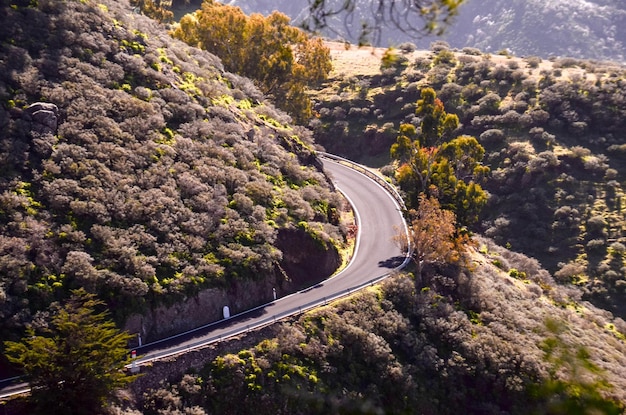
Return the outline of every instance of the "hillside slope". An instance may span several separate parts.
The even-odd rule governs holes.
[[[287,252],[299,241],[312,248],[310,259],[317,264],[315,279],[330,275],[340,263],[335,246],[344,243],[338,220],[343,201],[318,168],[309,131],[290,125],[290,119],[267,102],[250,81],[224,71],[217,57],[170,39],[165,27],[134,13],[125,1],[18,1],[0,8],[0,159],[0,330],[4,339],[12,337],[52,302],[64,299],[72,288],[83,287],[105,299],[121,324],[130,313],[143,314],[157,306],[179,303],[207,289],[219,289],[241,300],[232,312],[270,300],[272,285],[282,292],[296,288],[305,281],[288,280],[280,266],[284,256],[276,241],[281,232],[289,230],[280,247]],[[151,336],[218,318],[222,303],[208,297],[196,317],[187,313],[181,327],[138,327]],[[328,241],[326,250],[314,240]]]
[[[258,332],[167,361],[156,362],[132,388],[138,402],[125,413],[172,414],[187,411],[197,414],[308,414],[341,413],[396,414],[472,414],[619,413],[626,401],[624,321],[579,299],[577,290],[558,286],[536,261],[498,246],[481,237],[472,256],[472,270],[429,272],[421,279],[409,274],[398,275],[345,299]]]

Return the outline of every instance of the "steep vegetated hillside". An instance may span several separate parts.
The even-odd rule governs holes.
[[[335,270],[338,258],[335,246],[343,243],[338,211],[344,203],[320,171],[308,130],[292,126],[290,118],[269,104],[251,81],[224,71],[218,57],[171,39],[165,27],[136,13],[123,1],[70,1],[42,0],[5,2],[0,9],[0,226],[0,330],[4,339],[12,337],[51,303],[66,298],[71,288],[83,287],[105,300],[121,322],[132,312],[142,313],[158,304],[173,304],[208,288],[234,288],[242,282],[271,280],[273,284],[288,284],[280,263],[297,240],[309,245],[318,262],[329,266],[316,268],[321,279]],[[272,299],[270,288],[250,301],[258,303]],[[283,233],[281,246],[285,252],[278,249],[277,236]],[[202,316],[213,315],[209,303]],[[296,288],[293,280],[284,290]],[[212,304],[217,311],[224,304]],[[322,261],[324,255],[336,260]]]
[[[459,116],[457,132],[478,137],[491,172],[483,186],[491,196],[475,228],[491,238],[476,236],[457,259],[419,262],[416,275],[402,273],[341,301],[272,326],[240,343],[241,337],[143,368],[144,374],[108,413],[201,414],[421,413],[432,414],[622,413],[626,402],[625,321],[583,299],[583,294],[618,312],[624,293],[624,117],[624,69],[565,59],[547,63],[538,58],[519,59],[486,55],[473,48],[458,53],[439,43],[429,52],[414,53],[411,44],[385,54],[380,74],[339,76],[318,94],[313,129],[327,149],[381,166],[393,181],[398,165],[388,164],[390,147],[397,142],[401,123],[422,126],[415,104],[427,86],[443,101],[427,106]],[[104,299],[120,320],[160,304],[176,307],[195,294],[267,279],[290,286],[281,270],[289,268],[289,258],[304,256],[288,248],[308,246],[315,264],[333,263],[335,247],[344,239],[338,213],[343,202],[317,168],[310,132],[290,125],[290,119],[269,104],[250,81],[224,71],[217,57],[171,39],[162,26],[131,12],[127,4],[111,0],[89,1],[22,0],[0,8],[0,160],[0,327],[4,340],[13,336],[26,324],[46,325],[46,305],[66,298],[71,288],[83,287]]]
[[[416,116],[416,103],[423,88],[432,87],[448,112],[459,116],[460,124],[456,133],[474,136],[485,149],[484,163],[492,170],[482,185],[491,195],[474,230],[492,238],[500,244],[538,259],[560,282],[582,286],[586,298],[623,316],[626,296],[626,223],[624,211],[625,196],[626,114],[626,70],[621,65],[563,58],[548,61],[535,57],[520,58],[485,54],[476,49],[451,50],[444,42],[434,43],[431,52],[416,52],[411,44],[379,54],[380,72],[361,77],[336,60],[337,77],[318,94],[316,110],[319,116],[311,122],[318,141],[330,151],[383,166],[389,163],[389,149],[396,139],[401,124],[406,123],[419,127],[421,119]],[[397,165],[387,165],[382,170],[394,180]]]

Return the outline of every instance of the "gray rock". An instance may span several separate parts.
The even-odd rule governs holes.
[[[32,124],[32,131],[39,134],[56,134],[58,123],[58,108],[55,104],[42,102],[37,102],[30,105],[25,111],[30,117]]]
[[[51,103],[43,102],[36,102],[27,107],[25,111],[29,113],[30,114],[34,114],[35,112],[42,111],[51,111],[56,116],[58,116],[58,108],[55,104]]]

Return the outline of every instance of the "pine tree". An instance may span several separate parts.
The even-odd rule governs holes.
[[[130,335],[117,329],[114,323],[109,320],[107,312],[97,312],[96,309],[102,306],[103,302],[81,288],[73,291],[71,297],[66,304],[51,311],[52,317],[47,327],[41,330],[41,334],[37,334],[33,328],[29,328],[25,336],[19,342],[5,341],[6,353],[8,360],[22,367],[31,388],[31,400],[39,414],[92,414],[101,412],[113,390],[124,386],[134,380],[135,376],[126,373],[123,368],[129,361],[127,345]]]

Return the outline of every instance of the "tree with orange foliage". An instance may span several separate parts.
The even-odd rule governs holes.
[[[251,78],[262,92],[270,97],[278,107],[286,111],[298,122],[306,122],[311,116],[311,102],[306,93],[307,87],[318,83],[326,79],[332,67],[329,50],[320,39],[310,37],[300,29],[290,25],[290,18],[280,12],[274,12],[266,17],[259,14],[245,15],[239,7],[224,5],[212,0],[205,0],[200,10],[183,17],[172,32],[173,36],[191,45],[207,50],[221,58],[226,70]]]
[[[408,235],[402,231],[395,239],[404,250],[410,247],[412,251],[412,257],[417,268],[416,273],[420,277],[425,265],[440,265],[460,262],[464,257],[464,248],[465,238],[457,237],[456,226],[456,218],[454,213],[448,210],[442,209],[437,199],[433,197],[428,197],[422,194],[417,209],[409,211],[410,222],[408,231]]]

